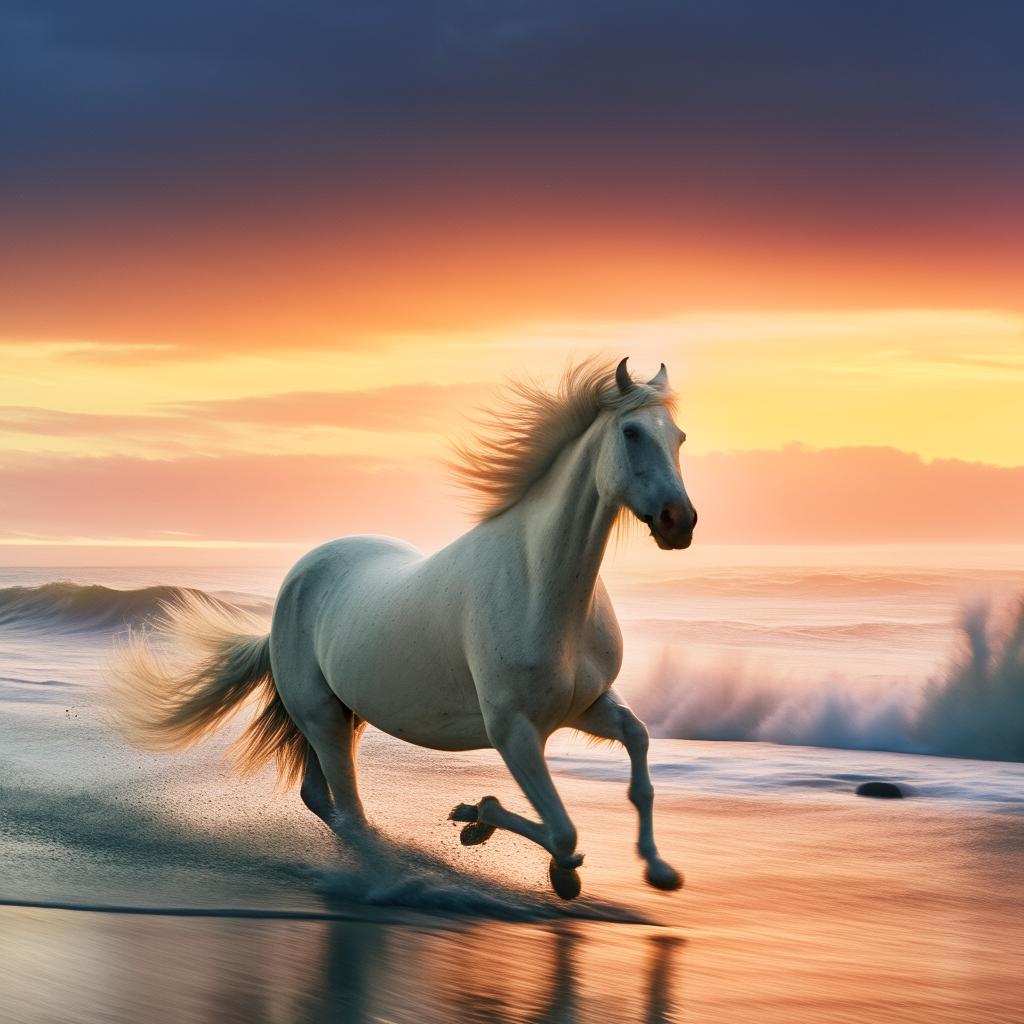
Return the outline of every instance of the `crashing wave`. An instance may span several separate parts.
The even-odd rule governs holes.
[[[963,616],[961,645],[944,674],[916,688],[905,683],[880,689],[834,679],[815,686],[775,680],[754,680],[735,670],[693,674],[667,651],[642,690],[629,696],[655,736],[678,739],[756,741],[799,745],[926,754],[1005,761],[1024,761],[1024,603],[1022,599],[1002,620],[986,605],[973,606]]]

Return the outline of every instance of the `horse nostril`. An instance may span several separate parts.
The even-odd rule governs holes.
[[[693,515],[692,528],[696,527],[698,520],[698,514],[696,509],[693,510]]]
[[[675,517],[671,509],[667,507],[661,511],[659,518],[660,524],[664,530],[671,531],[675,526]]]

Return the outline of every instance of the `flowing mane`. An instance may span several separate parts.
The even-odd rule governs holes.
[[[517,503],[533,485],[551,468],[562,448],[583,434],[603,410],[628,411],[655,404],[673,404],[673,392],[636,381],[630,390],[624,394],[615,383],[615,364],[588,360],[567,368],[554,393],[532,380],[512,381],[506,387],[501,407],[484,412],[475,438],[469,444],[454,443],[454,458],[449,464],[459,482],[474,494],[478,519],[492,519]]]

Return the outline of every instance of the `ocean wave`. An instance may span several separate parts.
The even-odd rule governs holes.
[[[812,644],[818,647],[830,647],[847,643],[889,641],[905,644],[909,641],[930,639],[949,627],[940,622],[896,621],[869,621],[834,623],[811,626],[802,626],[727,619],[688,619],[644,617],[626,619],[631,625],[651,634],[661,633],[677,641],[722,642],[760,644],[765,642],[797,644]]]
[[[0,703],[61,703],[73,685],[66,681],[54,679],[27,679],[0,675]]]
[[[870,570],[826,571],[810,571],[779,569],[768,572],[763,569],[731,569],[722,571],[621,582],[618,589],[625,593],[648,593],[662,589],[677,593],[682,588],[688,595],[770,597],[790,598],[799,597],[819,598],[824,595],[872,598],[899,594],[920,595],[957,592],[982,586],[999,588],[1020,586],[1020,571],[1006,569],[962,570],[908,570],[900,572]]]
[[[261,615],[269,614],[271,602],[253,595],[220,595],[195,589],[164,585],[122,590],[96,584],[81,584],[68,581],[55,581],[36,586],[17,586],[0,588],[0,629],[31,630],[54,632],[109,632],[140,624],[158,616],[163,606],[175,602],[187,594],[198,595],[216,604],[230,608],[240,608]]]
[[[903,684],[874,688],[836,678],[815,686],[790,680],[754,679],[726,666],[714,672],[694,672],[667,650],[644,686],[630,699],[655,736],[680,739],[761,741],[783,744],[938,755],[991,760],[1024,761],[1024,599],[1000,617],[986,603],[973,606],[962,616],[960,641],[945,673],[916,687]]]

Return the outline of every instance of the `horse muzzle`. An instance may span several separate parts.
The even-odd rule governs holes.
[[[659,548],[663,550],[679,550],[688,548],[692,542],[693,532],[698,520],[698,513],[688,501],[673,501],[663,506],[657,516],[649,515],[641,517],[647,525]]]

